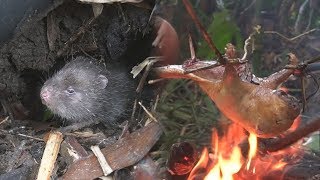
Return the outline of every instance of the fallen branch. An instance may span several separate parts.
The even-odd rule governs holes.
[[[121,139],[115,143],[101,150],[107,161],[113,171],[127,167],[132,165],[140,161],[150,150],[159,138],[162,133],[159,123],[152,122],[146,126]],[[94,155],[91,155],[86,158],[78,161],[71,165],[67,171],[62,178],[70,180],[73,179],[94,179],[99,177],[103,175],[103,172],[97,159]]]
[[[264,34],[275,34],[279,36],[289,42],[295,41],[297,39],[304,36],[319,30],[320,29],[315,28],[313,29],[312,29],[308,31],[303,33],[291,38],[289,38],[282,34],[276,31],[264,31]]]
[[[55,165],[57,156],[59,152],[61,141],[62,143],[63,138],[62,134],[59,132],[51,132],[49,135],[43,155],[38,173],[37,180],[45,180],[50,179],[51,174]]]

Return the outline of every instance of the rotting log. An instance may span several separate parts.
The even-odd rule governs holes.
[[[150,150],[154,145],[159,138],[162,133],[161,127],[158,123],[152,122],[146,126],[119,140],[115,143],[101,150],[105,157],[112,170],[116,170],[133,165],[142,159]],[[97,159],[94,155],[91,155],[86,158],[81,159],[70,166],[67,171],[63,176],[62,179],[72,180],[73,179],[94,179],[99,177],[103,175],[103,172]]]

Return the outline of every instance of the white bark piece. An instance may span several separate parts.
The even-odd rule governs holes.
[[[96,157],[97,157],[99,163],[103,171],[105,177],[106,176],[107,176],[113,172],[113,170],[108,163],[106,159],[98,146],[91,146],[91,149]]]

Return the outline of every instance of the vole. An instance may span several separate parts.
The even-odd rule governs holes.
[[[255,133],[258,137],[265,138],[273,137],[278,135],[289,129],[295,119],[300,115],[301,107],[297,99],[282,91],[277,89],[278,86],[287,79],[290,75],[294,73],[295,69],[284,69],[269,76],[257,84],[245,81],[239,77],[239,73],[236,68],[237,66],[230,63],[224,66],[220,66],[191,73],[186,73],[183,65],[172,65],[155,68],[154,70],[161,78],[181,78],[190,79],[196,82],[209,96],[215,103],[219,110],[232,121],[237,123],[250,132]],[[295,66],[298,64],[298,60],[294,54],[290,53],[289,56],[290,65]],[[194,63],[202,63],[200,61]]]
[[[43,103],[55,114],[65,119],[74,125],[63,128],[66,131],[78,129],[89,124],[101,122],[110,125],[118,123],[120,119],[128,118],[131,113],[133,102],[135,95],[135,90],[137,81],[132,79],[129,73],[130,65],[123,66],[123,64],[114,68],[106,68],[85,57],[78,57],[68,63],[58,72],[51,78],[46,81],[42,87],[40,95]],[[153,26],[156,36],[151,45],[155,48],[150,56],[163,56],[164,60],[160,64],[170,64],[174,62],[178,59],[179,49],[179,42],[177,34],[173,27],[166,21],[160,17],[156,17],[154,27]],[[140,98],[147,101],[153,96],[153,89],[145,86],[145,90]],[[124,59],[124,61],[131,61],[136,58]]]
[[[111,125],[117,124],[120,117],[129,117],[129,110],[128,106],[132,106],[131,102],[133,102],[135,86],[133,81],[126,72],[118,68],[109,68],[108,70],[102,65],[97,64],[95,61],[80,56],[69,62],[64,67],[45,82],[41,90],[40,94],[42,102],[55,114],[63,118],[72,123],[72,125],[64,128],[65,131],[75,130],[93,123],[103,122],[104,124]]]

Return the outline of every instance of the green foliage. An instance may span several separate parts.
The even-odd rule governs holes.
[[[222,10],[224,11],[214,13],[213,16],[213,20],[211,24],[209,26],[207,30],[212,39],[214,43],[220,51],[220,52],[224,52],[224,48],[227,43],[233,43],[238,49],[242,49],[243,45],[243,40],[240,31],[239,27],[237,26],[235,22],[232,18],[230,14],[227,10]],[[210,49],[207,44],[203,39],[199,44],[199,48],[197,54],[197,56],[202,58],[211,59],[215,56],[211,49]]]

